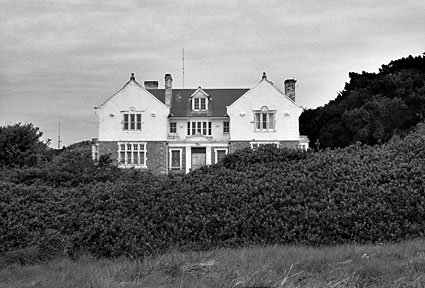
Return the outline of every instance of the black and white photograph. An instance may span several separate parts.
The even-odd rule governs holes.
[[[0,288],[43,287],[199,288],[203,287],[260,288],[425,287],[425,2],[416,0],[322,0],[278,1],[112,0],[1,0],[0,5]]]

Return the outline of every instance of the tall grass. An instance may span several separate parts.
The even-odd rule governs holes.
[[[371,245],[348,245],[328,247],[288,246],[248,247],[237,249],[219,249],[202,252],[189,252],[183,253],[172,251],[162,255],[155,255],[142,259],[98,259],[85,255],[74,261],[67,258],[57,258],[48,262],[30,265],[11,264],[0,270],[0,288],[7,287],[151,287],[272,287],[419,287],[425,287],[425,238],[393,244]]]

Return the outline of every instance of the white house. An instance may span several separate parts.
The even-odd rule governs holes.
[[[110,154],[120,167],[131,167],[148,169],[155,173],[168,173],[172,171],[188,172],[201,166],[216,163],[226,154],[242,148],[274,143],[277,147],[299,147],[307,150],[309,141],[306,136],[300,136],[298,119],[303,109],[295,101],[295,79],[284,80],[284,93],[268,80],[264,72],[261,81],[251,89],[204,89],[200,87],[193,89],[173,89],[171,74],[165,74],[165,89],[158,89],[158,81],[145,81],[143,86],[137,83],[133,73],[129,81],[117,92],[95,109],[99,119],[99,137],[93,141],[93,156],[96,160],[101,154]]]

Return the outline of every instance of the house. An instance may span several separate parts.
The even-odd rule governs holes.
[[[158,81],[145,81],[143,86],[136,81],[133,73],[129,81],[117,92],[95,109],[99,120],[99,136],[93,143],[93,156],[96,160],[101,154],[110,154],[120,167],[131,167],[148,169],[157,174],[181,171],[187,173],[193,169],[218,162],[224,155],[246,147],[254,148],[266,144],[274,144],[279,147],[300,147],[307,150],[309,141],[307,137],[299,135],[299,117],[303,109],[295,102],[295,79],[284,80],[284,93],[268,80],[264,72],[261,81],[251,89],[205,89],[201,87],[194,89],[173,89],[173,80],[171,74],[165,74],[165,89],[158,89]]]

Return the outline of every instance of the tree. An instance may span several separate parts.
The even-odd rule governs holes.
[[[387,65],[382,65],[379,73],[349,73],[350,80],[336,98],[322,107],[305,110],[300,117],[300,133],[308,136],[313,149],[317,140],[323,148],[344,147],[359,141],[365,144],[373,145],[387,142],[394,135],[406,135],[419,122],[425,119],[425,57],[421,56],[414,57],[410,56],[398,60],[392,61]]]
[[[41,140],[42,133],[38,127],[34,127],[31,123],[27,124],[16,123],[16,125],[0,126],[0,167],[10,168],[19,167],[28,167],[35,166],[41,159],[47,155],[48,145]]]

